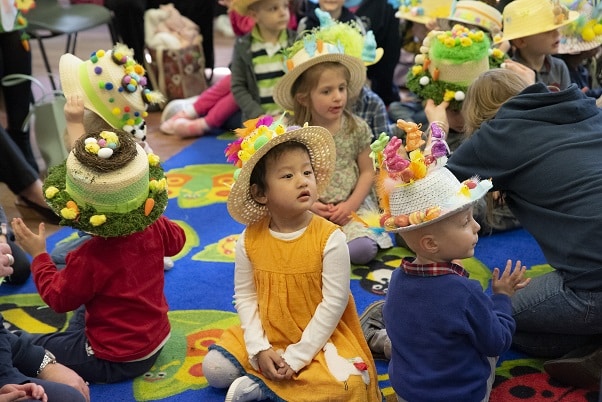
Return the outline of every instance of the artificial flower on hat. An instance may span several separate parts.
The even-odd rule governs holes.
[[[379,198],[379,203],[382,211],[381,224],[386,231],[395,233],[413,230],[436,222],[471,205],[486,194],[492,186],[491,180],[480,180],[477,176],[460,183],[445,166],[449,149],[445,141],[445,134],[437,123],[433,123],[429,126],[430,142],[426,149],[422,150],[418,143],[404,145],[401,138],[382,135],[371,144],[371,155],[376,171],[375,185]],[[407,131],[420,132],[417,136],[421,136],[420,125],[406,124]]]
[[[602,6],[600,3],[594,8],[589,1],[585,0],[577,0],[565,5],[571,10],[579,12],[579,16],[576,20],[560,29],[562,35],[557,54],[575,54],[594,49],[602,45]]]
[[[102,131],[98,133],[89,133],[78,139],[66,160],[61,164],[51,168],[43,186],[46,201],[50,207],[61,219],[60,224],[74,228],[101,237],[116,237],[142,231],[160,217],[168,204],[167,183],[158,155],[148,154],[130,136],[109,131]]]
[[[248,225],[258,221],[268,214],[267,206],[257,203],[250,193],[250,178],[257,162],[263,157],[275,146],[288,141],[295,141],[303,144],[307,147],[316,180],[318,192],[323,191],[326,187],[334,170],[336,154],[335,143],[329,131],[323,127],[306,125],[302,127],[296,126],[286,126],[282,123],[284,114],[276,121],[270,116],[245,121],[243,128],[234,130],[239,138],[227,146],[225,153],[227,160],[238,168],[234,173],[235,181],[228,196],[227,207],[230,214],[235,220],[243,224]]]
[[[487,31],[492,37],[502,31],[502,14],[495,8],[480,0],[453,0],[451,10],[449,16],[437,19],[437,23],[442,30],[450,30],[457,22],[468,27],[473,27]]]
[[[415,63],[408,72],[406,80],[407,88],[423,100],[433,99],[437,105],[444,101],[450,102],[449,108],[459,110],[465,97],[468,86],[483,72],[499,66],[506,58],[506,54],[498,48],[491,48],[491,42],[488,36],[481,30],[469,29],[462,25],[457,24],[447,31],[432,30],[427,34],[420,49],[420,53],[415,56]]]
[[[304,33],[302,37],[284,51],[285,61],[284,66],[285,74],[276,85],[273,96],[276,103],[286,110],[293,110],[295,102],[292,90],[294,83],[307,70],[317,64],[330,61],[343,64],[350,71],[350,80],[348,84],[348,93],[350,98],[357,97],[366,81],[366,66],[378,62],[383,54],[383,49],[377,47],[373,32],[369,31],[363,34],[363,30],[354,20],[345,23],[333,21],[328,13],[316,8],[315,12],[320,21],[321,26]]]

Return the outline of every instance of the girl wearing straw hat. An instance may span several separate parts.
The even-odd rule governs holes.
[[[346,234],[352,264],[366,264],[374,258],[380,248],[388,248],[393,246],[391,236],[382,231],[378,222],[378,208],[372,182],[373,170],[369,156],[372,133],[367,124],[347,110],[348,100],[357,97],[366,79],[366,64],[379,59],[383,49],[377,49],[370,31],[364,37],[354,24],[332,22],[303,37],[287,50],[287,71],[275,88],[274,98],[284,109],[293,111],[292,123],[303,124],[306,120],[310,124],[325,127],[332,135],[336,144],[336,164],[335,173],[329,186],[320,194],[320,198],[312,208],[315,213],[341,226]]]
[[[362,334],[353,297],[350,292],[350,263],[344,235],[336,225],[314,214],[310,210],[320,193],[326,188],[335,168],[335,144],[328,130],[318,126],[286,127],[269,117],[245,122],[245,129],[237,130],[241,138],[227,147],[226,155],[239,169],[227,203],[228,211],[235,220],[247,226],[237,241],[235,267],[235,305],[241,324],[226,330],[219,341],[211,347],[203,362],[203,373],[211,386],[228,389],[226,401],[252,401],[268,399],[279,401],[318,401],[337,400],[374,402],[382,401],[374,363]]]

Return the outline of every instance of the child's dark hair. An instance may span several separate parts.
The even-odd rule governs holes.
[[[309,153],[308,148],[302,143],[295,141],[287,141],[273,147],[257,162],[250,176],[250,185],[257,185],[258,189],[263,193],[266,189],[266,183],[265,179],[266,175],[266,164],[269,159],[274,160],[284,153],[293,150],[303,150]]]

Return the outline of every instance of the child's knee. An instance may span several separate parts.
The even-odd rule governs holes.
[[[240,372],[233,363],[228,360],[222,353],[216,350],[210,350],[205,357],[202,364],[203,368],[203,373],[210,386],[217,388],[228,388],[235,379],[241,376]]]
[[[351,240],[348,245],[350,256],[350,260],[352,264],[358,265],[362,265],[366,264],[375,258],[378,252],[378,244],[373,240],[368,237],[362,237]]]

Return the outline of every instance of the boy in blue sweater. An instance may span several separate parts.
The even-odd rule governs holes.
[[[480,227],[473,217],[473,204],[487,193],[492,186],[491,181],[472,178],[460,183],[450,171],[444,167],[446,153],[442,130],[433,122],[430,130],[438,134],[427,148],[429,155],[420,159],[410,152],[412,163],[404,164],[395,140],[383,147],[379,178],[385,185],[381,197],[385,197],[383,221],[386,231],[399,233],[417,256],[413,258],[404,258],[400,268],[393,272],[383,310],[383,317],[392,348],[389,372],[391,384],[400,401],[457,401],[478,402],[487,400],[494,380],[497,357],[510,348],[515,327],[510,296],[528,284],[529,280],[523,278],[526,268],[518,260],[512,270],[512,261],[508,260],[500,276],[500,268],[494,268],[492,276],[492,297],[485,295],[478,281],[468,280],[468,274],[459,263],[459,259],[473,257]]]

